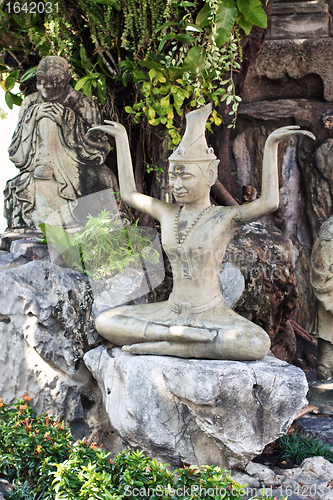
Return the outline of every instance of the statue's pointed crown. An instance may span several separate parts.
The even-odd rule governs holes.
[[[185,133],[179,145],[178,146],[168,159],[169,161],[187,163],[191,163],[194,161],[212,161],[217,158],[212,148],[208,147],[205,135],[205,127],[208,117],[212,110],[212,105],[209,103],[203,107],[186,114],[186,128]]]

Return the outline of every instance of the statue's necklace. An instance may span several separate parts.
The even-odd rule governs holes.
[[[179,233],[179,219],[181,210],[183,207],[183,205],[180,205],[176,213],[175,220],[175,232],[178,248],[178,255],[181,255],[181,247],[190,231],[201,218],[207,210],[211,208],[212,204],[204,209],[189,226],[180,238]]]

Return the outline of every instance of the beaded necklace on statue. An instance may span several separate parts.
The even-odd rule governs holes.
[[[212,205],[209,206],[204,209],[189,226],[185,232],[183,234],[181,238],[179,235],[179,220],[181,209],[182,209],[184,205],[180,205],[176,213],[175,220],[175,233],[178,246],[178,255],[181,255],[181,248],[186,238],[190,231],[201,218],[204,214]]]

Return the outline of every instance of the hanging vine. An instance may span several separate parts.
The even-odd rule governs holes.
[[[74,87],[100,100],[102,106],[106,101],[108,92],[131,85],[134,89],[133,102],[124,107],[135,123],[146,121],[152,127],[164,128],[169,136],[171,145],[179,143],[182,117],[186,111],[203,105],[207,100],[212,100],[216,108],[223,100],[229,105],[234,125],[240,98],[235,93],[233,73],[239,71],[242,60],[241,38],[250,31],[253,25],[266,27],[266,14],[260,0],[141,0],[78,0],[52,0],[46,3],[38,2],[45,7],[33,12],[30,7],[32,2],[10,0],[0,5],[0,49],[3,63],[0,68],[5,78],[6,101],[9,107],[21,102],[24,95],[13,91],[17,82],[26,87],[36,71],[37,64],[41,57],[55,55],[66,57],[72,66]],[[207,127],[221,124],[222,118],[215,110]]]

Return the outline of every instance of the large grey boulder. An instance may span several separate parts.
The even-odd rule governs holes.
[[[79,439],[93,435],[93,439],[101,442],[109,449],[115,452],[120,450],[104,407],[101,393],[95,380],[83,362],[84,353],[105,341],[96,331],[94,327],[95,315],[109,303],[109,307],[122,304],[145,293],[145,275],[142,271],[130,270],[105,282],[92,282],[82,274],[67,268],[62,268],[47,260],[35,260],[29,263],[25,257],[44,257],[39,251],[39,245],[27,240],[21,240],[13,243],[11,252],[2,252],[0,256],[0,395],[5,402],[10,402],[26,393],[32,398],[31,404],[37,413],[51,412],[60,420],[64,419],[71,427],[74,437]]]
[[[264,446],[286,433],[297,411],[306,405],[307,382],[303,370],[271,357],[266,357],[263,361],[247,362],[182,359],[164,356],[131,355],[118,348],[108,349],[100,346],[85,353],[84,362],[95,377],[102,392],[104,404],[112,425],[125,445],[133,449],[139,448],[152,455],[175,466],[181,465],[182,461],[200,464],[217,464],[223,467],[241,468],[263,450]]]
[[[96,346],[90,314],[92,299],[85,277],[76,272],[59,268],[49,262],[35,261],[17,267],[4,270],[0,273],[0,394],[5,402],[10,402],[26,393],[32,398],[32,405],[38,413],[51,412],[59,419],[64,419],[71,425],[75,437],[80,438],[97,430],[111,430],[105,414],[100,393],[91,375],[82,361],[83,354],[91,345]]]

